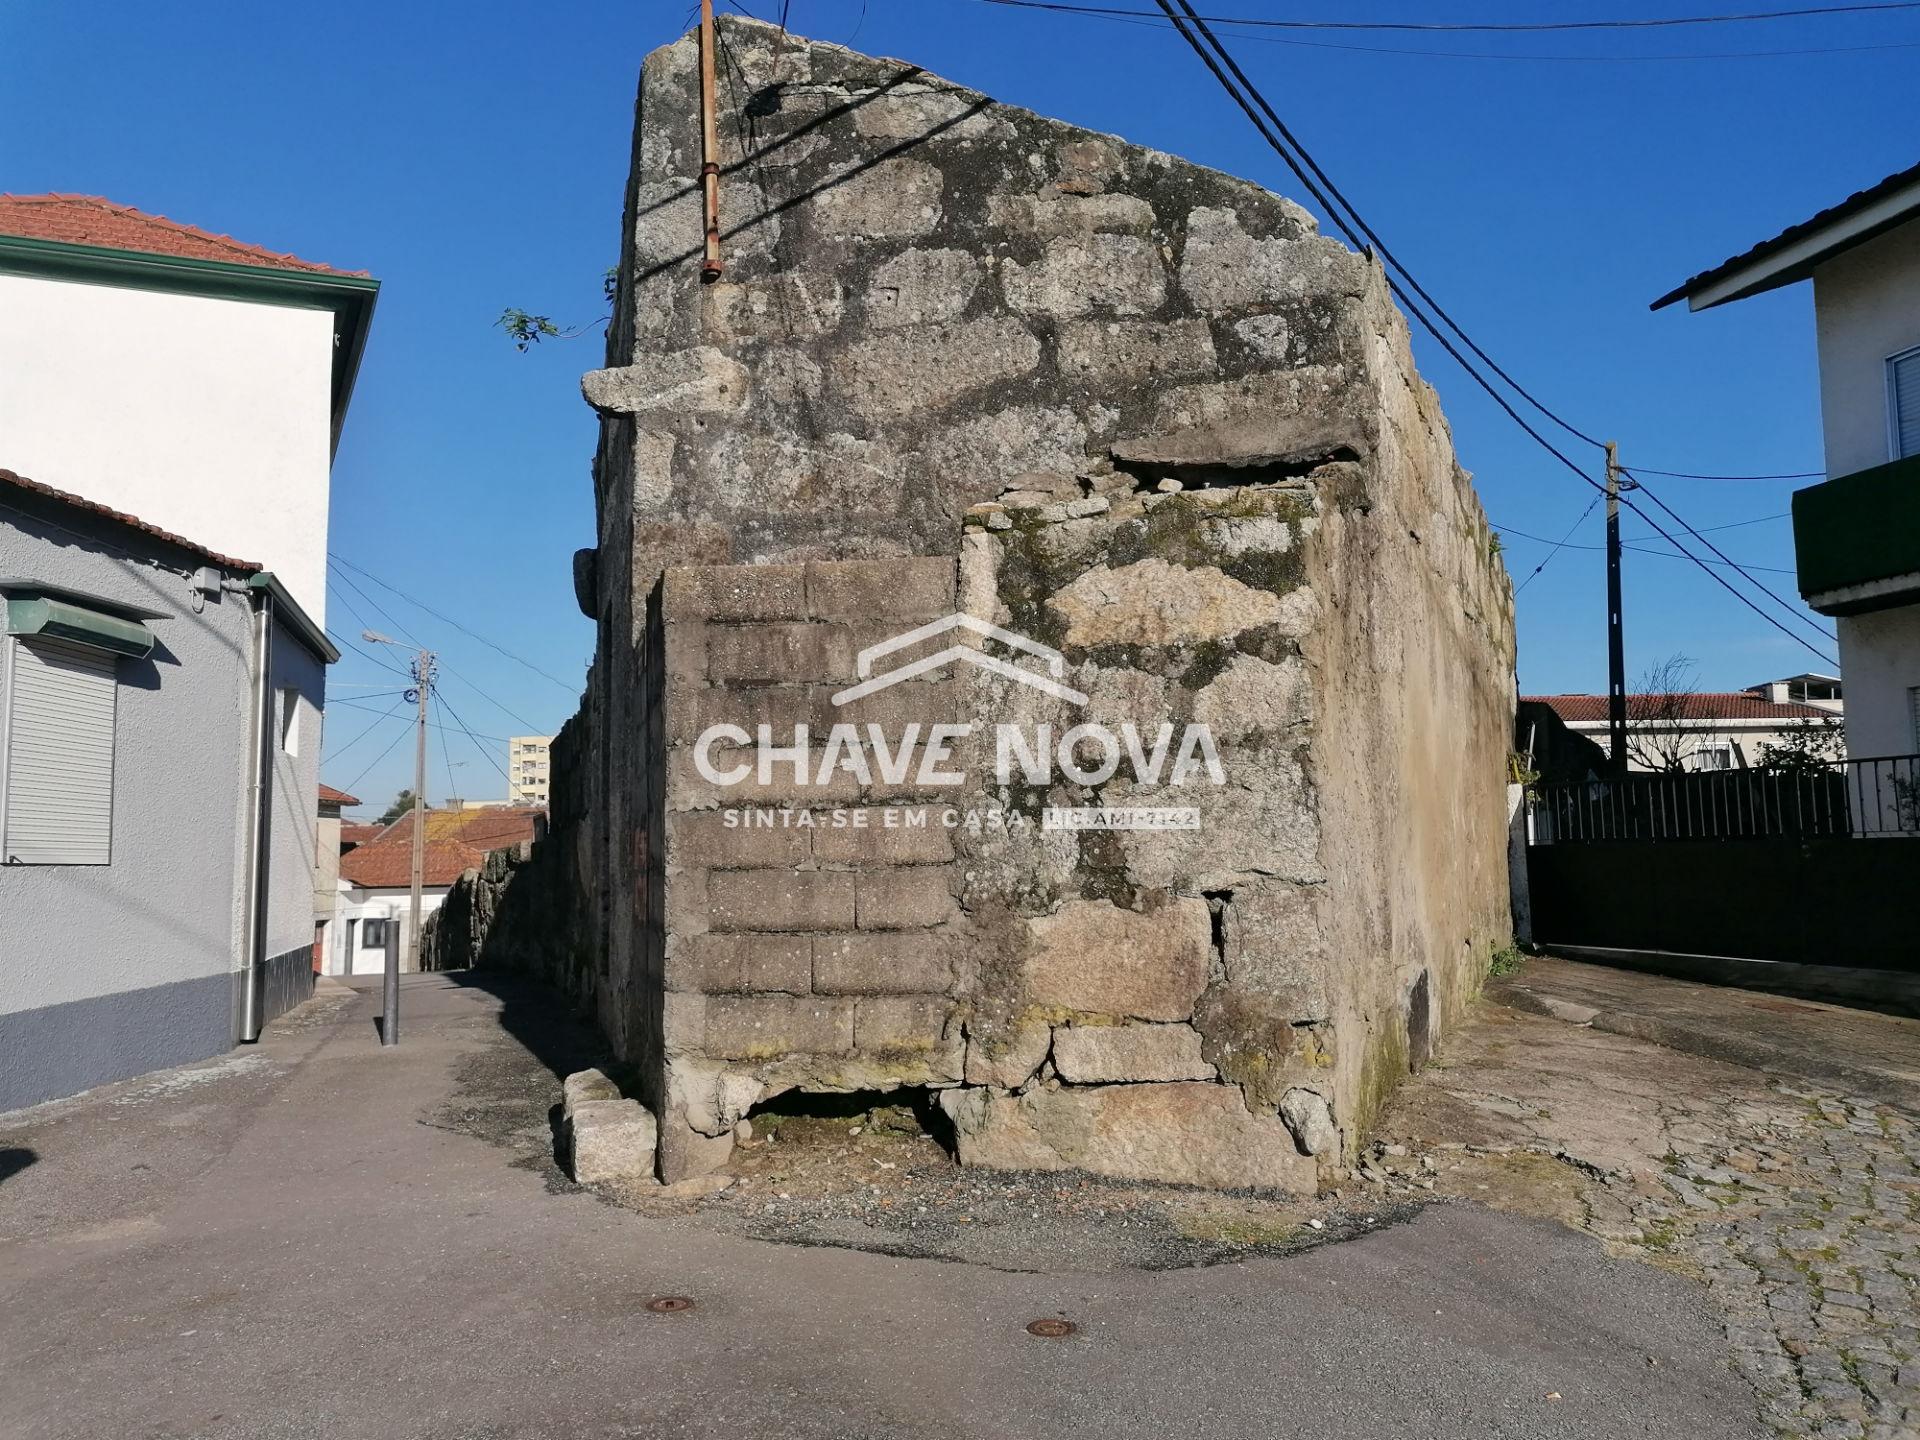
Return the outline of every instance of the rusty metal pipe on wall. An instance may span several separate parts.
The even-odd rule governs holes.
[[[702,0],[700,31],[700,87],[703,146],[702,180],[704,196],[704,257],[701,272],[703,282],[717,281],[724,269],[720,248],[719,203],[719,149],[717,127],[717,92],[715,46],[715,23],[712,0]]]

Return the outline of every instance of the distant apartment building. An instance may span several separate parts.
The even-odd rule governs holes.
[[[509,738],[509,800],[514,803],[547,805],[549,796],[551,736],[518,736]]]

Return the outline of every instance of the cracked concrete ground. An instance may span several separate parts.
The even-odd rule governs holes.
[[[1740,1369],[1762,1398],[1765,1421],[1781,1436],[1920,1437],[1920,1124],[1911,1105],[1664,1049],[1637,1038],[1488,1005],[1397,1101],[1382,1142],[1366,1169],[1376,1190],[1389,1196],[1453,1195],[1521,1213],[1553,1217],[1606,1242],[1617,1253],[1681,1271],[1703,1281]],[[1871,1025],[1875,1062],[1889,1073],[1920,1068],[1920,1022],[1842,1013],[1806,1024]],[[1719,1008],[1726,1030],[1737,1030],[1749,995],[1688,985],[1685,1002],[1702,1024]],[[1664,980],[1610,973],[1595,983],[1652,1011],[1661,1009]],[[1550,991],[1551,967],[1537,966],[1531,978]]]
[[[258,1048],[0,1119],[0,1431],[12,1437],[400,1437],[801,1436],[1246,1436],[1749,1437],[1761,1434],[1753,1396],[1731,1366],[1719,1326],[1695,1282],[1611,1255],[1592,1236],[1474,1204],[1432,1204],[1391,1225],[1392,1205],[1370,1192],[1358,1238],[1286,1254],[1262,1251],[1268,1229],[1227,1222],[1206,1239],[1249,1239],[1238,1257],[1194,1268],[1141,1268],[1179,1255],[1181,1198],[1141,1191],[1116,1214],[1061,1177],[1003,1177],[955,1199],[995,1234],[994,1264],[842,1249],[821,1227],[866,1231],[866,1200],[812,1194],[784,1168],[789,1196],[820,1211],[759,1211],[757,1239],[728,1210],[734,1193],[640,1214],[571,1184],[552,1167],[550,1115],[561,1075],[595,1053],[593,1043],[544,992],[507,982],[409,976],[402,1045],[379,1049],[369,993],[323,1001],[276,1025]],[[1069,1340],[1034,1339],[1026,1322],[1057,1315],[1080,1327]],[[647,1300],[691,1295],[694,1309],[651,1315]]]

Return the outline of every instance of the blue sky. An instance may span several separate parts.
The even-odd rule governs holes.
[[[567,682],[583,676],[593,632],[571,601],[570,554],[593,540],[589,465],[596,429],[576,381],[600,361],[597,335],[519,355],[491,325],[506,304],[586,322],[600,315],[600,273],[615,259],[637,71],[644,53],[683,30],[688,2],[333,6],[326,13],[234,3],[160,7],[103,0],[87,7],[11,5],[0,11],[0,190],[91,192],[312,259],[374,272],[385,288],[334,473],[333,550]],[[1920,52],[1920,11],[1693,28],[1527,36],[1286,33],[1313,45],[1230,39],[1251,75],[1394,251],[1500,363],[1584,430],[1620,441],[1628,465],[1733,473],[1817,470],[1821,462],[1810,290],[1805,285],[1701,315],[1645,307],[1679,280],[1914,160],[1907,116]],[[908,59],[1000,98],[1293,190],[1290,177],[1177,39],[1157,28],[956,0],[789,0],[794,30]],[[449,710],[482,738],[433,743],[429,794],[500,795],[505,735],[556,728],[574,706],[569,686],[539,676],[358,576],[364,595],[336,587],[329,605],[335,631],[405,628],[445,656]],[[1819,665],[1683,561],[1628,555],[1626,623],[1629,675],[1676,651],[1697,658],[1704,686],[1731,688]],[[1415,337],[1518,580],[1548,552],[1516,531],[1559,538],[1591,496],[1511,425],[1435,345]],[[1606,682],[1600,555],[1567,548],[1520,597],[1522,688],[1600,691]],[[326,780],[381,804],[411,778],[392,675],[351,654],[333,671]],[[1794,484],[1668,481],[1661,496],[1700,528],[1782,515]],[[1433,20],[1435,6],[1210,0],[1205,14]],[[1565,56],[1642,56],[1897,45],[1904,47],[1729,60],[1485,59],[1330,48],[1338,45]],[[1711,536],[1734,559],[1791,570],[1790,526],[1772,519]],[[1733,7],[1711,0],[1576,0],[1553,7],[1560,19],[1695,14]],[[1541,16],[1512,0],[1446,6],[1446,20],[1517,21]],[[1599,544],[1597,512],[1572,537]],[[1757,573],[1792,598],[1791,573]]]

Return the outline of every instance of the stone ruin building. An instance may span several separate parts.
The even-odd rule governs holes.
[[[655,51],[644,63],[607,364],[582,382],[601,427],[594,467],[599,532],[574,578],[599,640],[586,701],[556,743],[553,830],[529,861],[497,861],[446,921],[489,962],[539,969],[589,1008],[659,1122],[659,1176],[671,1182],[725,1165],[741,1118],[789,1091],[910,1092],[946,1119],[961,1162],[1299,1191],[1348,1159],[1397,1079],[1422,1062],[1509,935],[1504,780],[1515,688],[1512,586],[1378,263],[1321,236],[1300,206],[1245,181],[995,102],[915,68],[725,17],[718,51],[725,275],[703,285],[697,37]],[[1047,812],[1106,806],[1186,807],[1199,829],[1049,829]],[[955,725],[941,764],[903,768],[835,734],[900,736]],[[962,612],[998,630],[963,623],[885,651],[886,641]],[[1150,753],[1163,727],[1186,759],[1183,784]],[[1002,775],[996,735],[1011,724],[1018,742]],[[848,695],[904,666],[911,678]]]

